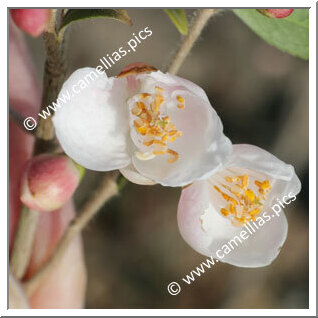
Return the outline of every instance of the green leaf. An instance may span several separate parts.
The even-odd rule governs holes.
[[[63,29],[72,22],[81,20],[85,19],[101,17],[102,18],[108,18],[115,19],[129,25],[133,24],[126,10],[120,9],[69,9],[66,13],[62,19],[62,22],[59,31]]]
[[[171,20],[176,27],[182,35],[186,35],[188,32],[188,23],[186,13],[184,9],[164,9],[164,10]]]
[[[242,20],[257,34],[267,42],[283,51],[304,59],[309,59],[309,9],[295,9],[289,17],[280,19],[269,18],[261,14],[254,9],[234,9],[234,13]]]

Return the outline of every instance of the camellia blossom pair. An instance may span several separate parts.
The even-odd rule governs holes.
[[[239,235],[246,224],[264,219],[269,208],[279,199],[287,197],[292,198],[300,191],[300,183],[292,166],[286,164],[264,150],[250,145],[232,145],[228,138],[224,135],[221,121],[211,105],[204,91],[194,83],[176,76],[145,67],[142,73],[133,68],[125,70],[117,77],[108,78],[105,73],[96,73],[95,69],[87,68],[76,70],[63,85],[60,96],[64,95],[86,78],[96,78],[89,85],[58,109],[53,119],[57,136],[66,154],[81,165],[89,169],[100,171],[120,170],[123,175],[132,182],[140,184],[152,184],[159,183],[165,186],[184,186],[178,208],[178,222],[181,233],[186,242],[198,252],[238,266],[255,267],[268,265],[278,254],[287,234],[287,222],[284,213],[274,218],[242,244],[229,253],[223,253],[221,258],[216,252],[230,240]]]

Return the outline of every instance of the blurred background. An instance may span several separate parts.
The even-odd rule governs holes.
[[[88,276],[88,284],[86,308],[308,308],[308,151],[309,147],[308,132],[308,62],[282,52],[266,43],[255,34],[228,9],[211,20],[180,70],[179,75],[196,83],[206,91],[211,103],[223,121],[225,134],[235,143],[252,143],[270,151],[279,158],[295,166],[296,171],[302,182],[302,190],[295,202],[284,209],[290,225],[286,243],[277,259],[269,267],[254,269],[239,268],[219,262],[189,286],[180,280],[207,258],[193,251],[184,241],[179,233],[176,218],[180,189],[128,184],[119,196],[107,204],[85,230],[83,234]],[[130,27],[113,20],[96,19],[73,24],[69,36],[69,74],[78,68],[88,66],[95,67],[100,64],[99,59],[117,50],[133,37],[132,33],[136,33],[148,26],[153,33],[132,52],[119,60],[108,72],[109,77],[116,75],[128,64],[134,62],[144,62],[164,70],[171,58],[180,40],[179,33],[162,10],[128,9],[134,25]],[[75,196],[76,207],[80,207],[100,180],[101,174],[89,170]],[[40,78],[43,74],[44,54],[41,39],[27,38]],[[182,291],[178,296],[171,296],[165,287],[172,281],[181,283]],[[192,11],[186,10],[191,17]]]

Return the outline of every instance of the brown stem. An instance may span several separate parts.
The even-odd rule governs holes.
[[[55,31],[55,26],[57,10],[52,8],[51,18],[47,29],[43,36],[46,53],[46,57],[44,77],[43,93],[41,106],[41,110],[53,102],[56,98],[63,81],[66,71],[64,55],[63,43],[60,43],[58,36]],[[14,275],[18,278],[23,278],[27,265],[30,258],[31,248],[33,243],[38,215],[37,211],[31,211],[23,206],[11,255],[10,266]],[[54,148],[54,131],[51,118],[44,119],[40,118],[38,122],[38,126],[36,132],[36,137],[33,154],[52,152]]]
[[[214,15],[219,10],[213,9],[199,9],[196,15],[193,20],[189,29],[189,33],[183,39],[180,46],[172,60],[168,68],[167,72],[173,74],[177,74],[182,64],[186,58],[191,49],[201,33],[204,27],[210,18],[210,17]]]
[[[43,266],[40,270],[35,273],[33,277],[29,280],[24,283],[24,287],[28,296],[31,296],[36,289],[43,280],[48,276],[58,263],[63,256],[70,243],[82,230],[103,205],[107,201],[118,193],[117,184],[111,176],[107,175],[101,183],[100,185],[89,201],[87,201],[81,210],[78,215],[72,222],[66,231],[55,250],[51,257]]]
[[[43,84],[43,93],[41,107],[41,111],[56,101],[59,92],[62,84],[65,78],[66,70],[66,64],[65,53],[64,40],[59,37],[55,30],[55,17],[49,25],[48,29],[43,35],[43,39],[46,52],[46,57]],[[44,119],[41,117],[38,118],[38,124],[36,134],[37,139],[35,145],[35,154],[45,152],[49,149],[54,137],[54,129],[51,116]]]

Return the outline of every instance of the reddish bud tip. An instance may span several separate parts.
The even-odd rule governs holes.
[[[49,9],[11,9],[10,11],[12,19],[19,28],[26,33],[32,36],[36,37],[43,33],[47,25],[50,18],[51,10]]]
[[[43,154],[30,159],[26,164],[23,171],[21,182],[21,201],[29,208],[33,210],[44,212],[52,211],[60,208],[70,199],[78,185],[83,173],[83,168],[77,165],[65,155],[51,155]]]
[[[289,17],[287,16],[291,15],[294,10],[295,9],[257,9],[257,11],[266,16],[272,18],[280,18],[278,19]]]

